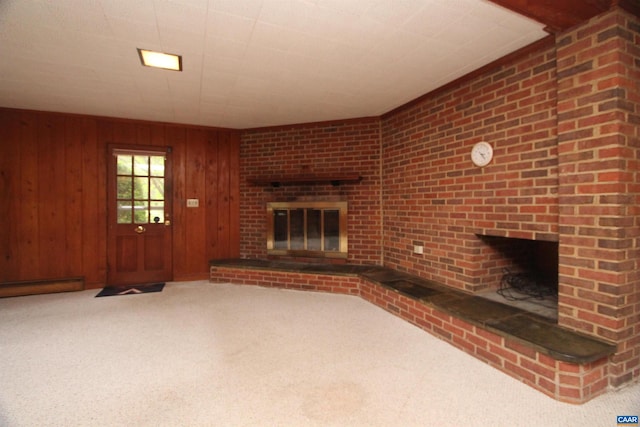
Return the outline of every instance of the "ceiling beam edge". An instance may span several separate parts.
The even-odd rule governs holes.
[[[634,3],[634,0],[518,0],[488,0],[493,3],[513,11],[543,24],[546,26],[545,30],[551,33],[555,33],[560,32],[579,24],[593,17],[610,9],[618,3]]]

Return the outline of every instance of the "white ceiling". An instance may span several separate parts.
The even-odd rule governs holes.
[[[546,36],[543,25],[484,0],[0,0],[0,106],[234,128],[246,128],[380,115],[496,59]],[[136,47],[183,55],[183,73],[141,66]]]

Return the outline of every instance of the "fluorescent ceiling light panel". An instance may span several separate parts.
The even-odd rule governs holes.
[[[178,71],[182,71],[182,58],[178,55],[158,52],[137,48],[142,64],[145,66]]]

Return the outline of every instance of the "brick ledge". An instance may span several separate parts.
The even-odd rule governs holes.
[[[358,277],[393,291],[503,337],[514,340],[556,360],[574,364],[582,364],[591,363],[615,353],[616,349],[615,345],[563,328],[554,322],[539,315],[514,307],[457,290],[385,267],[347,264],[320,264],[252,259],[212,260],[209,266],[255,270],[266,270],[306,274],[316,274]]]
[[[296,263],[279,261],[237,259],[222,261],[218,260],[210,262],[210,281],[289,289],[346,294],[359,297],[391,313],[553,398],[568,403],[581,404],[607,391],[610,386],[611,356],[617,350],[614,345],[560,327],[553,321],[522,310],[383,267],[342,264],[336,265]]]

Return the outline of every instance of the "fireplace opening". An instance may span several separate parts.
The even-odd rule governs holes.
[[[481,295],[500,302],[534,312],[557,321],[558,293],[558,242],[482,235],[478,236],[484,243],[482,268],[485,274],[483,282],[490,288]]]
[[[275,202],[267,203],[267,255],[287,256],[311,258],[347,258],[348,252],[347,219],[347,202],[341,201],[306,201],[302,202]]]

